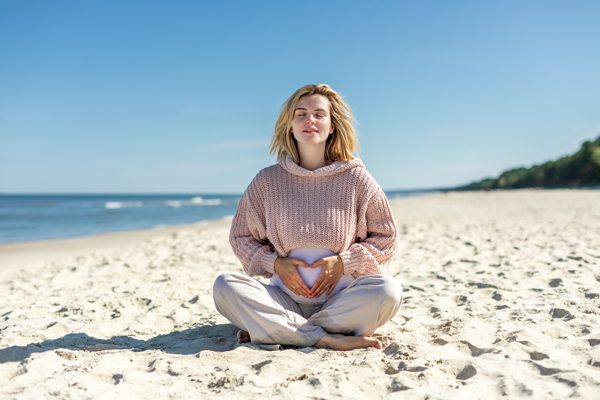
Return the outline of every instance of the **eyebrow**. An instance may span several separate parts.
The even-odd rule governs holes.
[[[296,107],[295,111],[298,110],[302,110],[307,111],[307,109],[303,107]],[[318,108],[320,109],[315,109],[315,111],[327,112],[327,110],[323,109]]]

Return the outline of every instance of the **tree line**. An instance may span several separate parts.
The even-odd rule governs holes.
[[[458,190],[480,190],[503,189],[532,188],[570,188],[591,187],[600,185],[600,136],[592,141],[585,141],[577,152],[573,154],[527,168],[522,167],[510,169],[503,172],[496,178],[488,178],[454,189]]]

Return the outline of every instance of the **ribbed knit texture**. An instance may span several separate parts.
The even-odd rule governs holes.
[[[277,256],[286,257],[292,249],[307,247],[316,247],[328,249],[340,255],[344,266],[344,274],[354,276],[382,273],[385,263],[391,259],[398,243],[397,231],[387,198],[381,188],[367,171],[361,160],[338,161],[313,171],[301,168],[288,155],[278,163],[260,171],[243,194],[232,222],[230,234],[230,242],[234,252],[240,260],[247,274],[271,277],[274,272],[274,263]]]

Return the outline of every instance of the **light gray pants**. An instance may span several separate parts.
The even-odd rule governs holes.
[[[324,304],[298,304],[279,288],[264,284],[246,275],[237,273],[225,273],[217,277],[213,289],[213,295],[216,308],[226,318],[239,328],[248,331],[253,343],[293,345],[300,347],[312,346],[327,333],[336,333],[371,336],[377,328],[393,318],[400,306],[402,299],[402,287],[395,278],[385,275],[369,275],[359,277],[343,290],[327,299]]]

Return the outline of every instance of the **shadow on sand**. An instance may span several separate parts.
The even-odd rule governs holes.
[[[205,325],[161,335],[145,340],[141,340],[127,336],[115,336],[108,339],[100,339],[91,337],[84,333],[70,333],[60,338],[48,340],[37,343],[31,343],[24,346],[12,346],[0,349],[0,363],[22,361],[34,353],[38,353],[60,349],[71,350],[89,351],[93,352],[98,351],[127,349],[137,352],[149,350],[159,350],[170,353],[185,355],[195,354],[205,350],[221,352],[233,350],[237,346],[236,327],[231,324],[220,324],[218,325]]]

